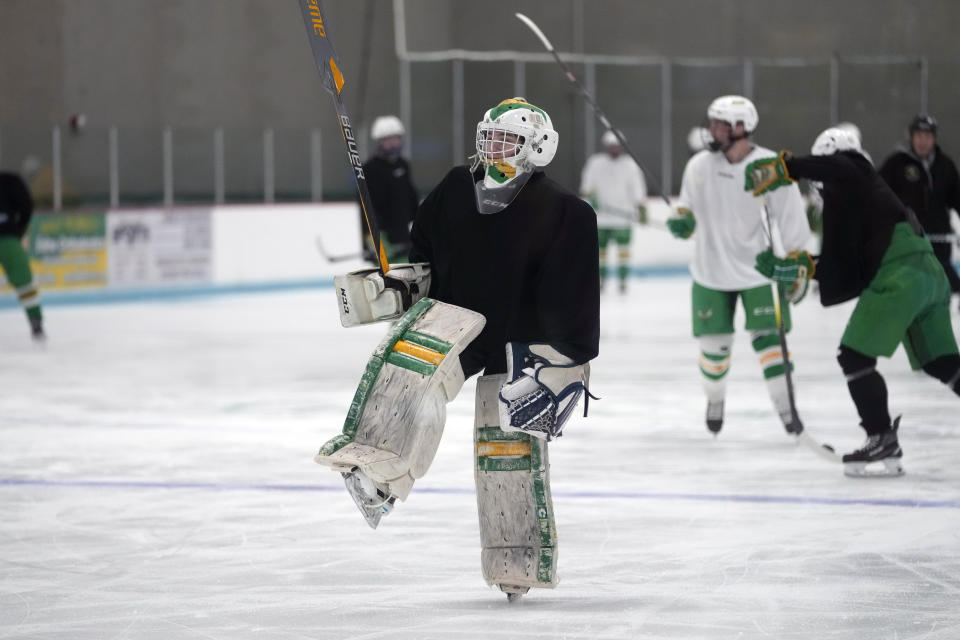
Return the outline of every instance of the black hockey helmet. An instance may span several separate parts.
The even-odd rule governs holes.
[[[938,124],[936,120],[932,115],[926,114],[919,114],[912,119],[908,128],[909,133],[912,134],[917,131],[925,131],[937,135]]]

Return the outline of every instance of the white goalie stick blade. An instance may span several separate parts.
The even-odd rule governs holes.
[[[842,457],[836,453],[832,446],[825,444],[819,442],[810,435],[808,431],[805,429],[796,436],[797,442],[804,445],[816,454],[823,459],[833,463],[842,463]]]
[[[855,478],[873,478],[896,477],[902,476],[905,472],[899,458],[888,458],[873,462],[852,462],[844,463],[844,475]]]

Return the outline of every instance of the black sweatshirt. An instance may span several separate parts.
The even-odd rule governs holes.
[[[32,198],[28,189],[22,178],[16,174],[8,172],[0,172],[0,235],[8,235],[20,238],[24,235],[32,215],[34,206]]]
[[[372,207],[376,215],[376,221],[380,231],[392,245],[409,245],[409,229],[417,210],[418,198],[407,161],[401,157],[390,159],[376,156],[364,163],[363,168]],[[363,238],[370,237],[361,207],[360,220]]]
[[[908,213],[904,206],[865,157],[854,151],[843,151],[832,155],[793,157],[786,160],[786,168],[793,179],[805,178],[823,183],[823,237],[821,254],[817,263],[815,277],[819,283],[821,302],[824,306],[830,306],[859,296],[876,274],[889,244],[896,224],[907,220]]]
[[[548,343],[580,365],[597,356],[599,345],[599,273],[596,216],[588,204],[537,170],[508,207],[495,214],[480,214],[477,209],[474,190],[475,177],[464,166],[453,168],[420,205],[412,231],[411,262],[430,262],[431,270],[430,298],[477,311],[486,317],[485,329],[460,357],[467,377],[484,369],[487,375],[506,372],[505,343],[514,341]]]
[[[925,230],[932,234],[945,234],[952,233],[949,214],[949,208],[960,210],[960,178],[955,163],[936,146],[933,161],[929,169],[925,168],[921,160],[905,147],[897,150],[886,159],[879,171],[881,175],[901,201],[915,212]]]

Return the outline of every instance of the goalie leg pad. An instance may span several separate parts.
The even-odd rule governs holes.
[[[459,354],[480,332],[485,322],[483,315],[466,309],[424,298],[414,305],[391,329],[370,358],[347,414],[342,433],[324,444],[314,460],[344,474],[358,470],[377,484],[377,488],[388,496],[405,500],[415,480],[425,474],[435,455],[445,422],[445,404],[456,396],[465,379],[459,361]]]
[[[475,434],[476,482],[481,541],[481,564],[483,576],[488,584],[498,586],[507,593],[521,593],[530,587],[554,588],[558,582],[556,569],[557,553],[557,535],[550,491],[547,442],[521,431],[505,432],[499,428],[499,392],[506,379],[505,374],[479,377],[477,388]]]

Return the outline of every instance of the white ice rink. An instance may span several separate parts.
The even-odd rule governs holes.
[[[316,448],[338,432],[364,364],[386,327],[340,328],[331,290],[224,296],[173,301],[46,308],[49,346],[34,349],[20,310],[0,310],[0,638],[37,639],[533,639],[958,639],[960,633],[960,402],[938,382],[910,371],[902,352],[879,365],[890,389],[892,412],[901,413],[906,477],[857,481],[788,439],[772,410],[746,333],[738,333],[729,385],[726,426],[717,440],[705,431],[695,343],[689,335],[688,277],[634,279],[629,296],[603,298],[601,354],[593,366],[591,415],[575,419],[551,449],[553,495],[559,531],[559,587],[552,591],[533,591],[516,605],[482,582],[472,465],[473,380],[450,407],[445,436],[432,469],[375,532],[367,527],[335,474],[311,462]],[[825,310],[812,298],[795,310],[798,327],[791,335],[801,415],[812,434],[844,451],[860,446],[862,435],[834,355],[850,306]]]

